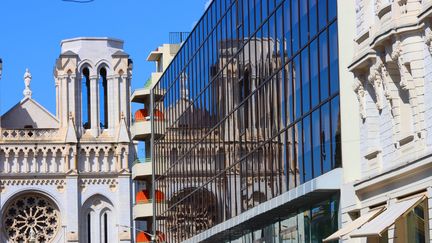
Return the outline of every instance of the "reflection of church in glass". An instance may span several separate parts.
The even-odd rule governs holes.
[[[176,122],[170,127],[156,127],[157,133],[164,129],[164,136],[156,141],[155,156],[157,166],[156,175],[165,170],[170,171],[168,176],[164,176],[159,179],[157,188],[167,192],[168,204],[160,204],[159,207],[171,207],[169,216],[161,217],[159,224],[164,225],[175,241],[187,239],[189,235],[205,230],[224,220],[249,209],[285,191],[287,177],[285,174],[282,156],[283,142],[278,138],[266,142],[266,137],[276,134],[278,127],[282,121],[277,116],[278,82],[260,88],[268,74],[268,67],[280,66],[280,56],[270,52],[277,43],[270,39],[263,40],[257,39],[250,41],[248,45],[269,45],[271,48],[258,49],[252,55],[247,53],[241,61],[224,69],[221,65],[232,57],[233,45],[230,41],[222,41],[219,45],[220,60],[210,68],[209,76],[213,81],[208,91],[203,94],[195,101],[191,101],[193,86],[189,80],[192,74],[182,73],[179,80],[179,98],[172,103],[165,102],[163,107],[167,107],[163,114]],[[298,179],[298,168],[294,167],[289,171],[292,185]],[[270,64],[258,58],[272,56]],[[234,106],[240,106],[232,115],[227,114]],[[289,143],[296,144],[289,138]]]
[[[330,176],[341,172],[335,168],[341,167],[338,66],[336,15],[325,16],[317,32],[306,35],[307,41],[302,41],[303,34],[290,29],[298,26],[299,22],[285,25],[299,16],[291,16],[291,7],[299,7],[300,0],[291,6],[291,1],[283,1],[278,5],[268,5],[268,18],[261,18],[265,14],[260,1],[254,5],[237,2],[224,7],[223,1],[215,0],[196,27],[153,89],[155,96],[153,109],[161,112],[164,116],[164,122],[154,121],[154,188],[164,193],[167,201],[156,205],[156,230],[164,233],[168,242],[193,241],[222,242],[236,239],[257,230],[262,232],[254,234],[253,240],[264,240],[275,235],[306,239],[313,236],[318,241],[338,227],[338,203],[337,190],[315,191],[313,180],[321,176]],[[311,226],[318,224],[328,224],[319,234],[311,235]]]

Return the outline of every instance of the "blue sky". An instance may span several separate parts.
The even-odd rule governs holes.
[[[0,56],[3,60],[3,74],[0,83],[0,112],[4,113],[23,98],[22,92],[24,88],[23,76],[26,68],[29,68],[33,78],[31,85],[33,93],[32,97],[54,114],[55,110],[55,91],[53,73],[54,62],[60,53],[60,40],[82,36],[114,37],[125,40],[125,51],[130,55],[134,62],[132,89],[143,86],[150,74],[155,68],[154,64],[145,60],[149,52],[161,44],[169,42],[169,32],[186,31],[191,31],[196,22],[204,12],[210,0],[95,0],[90,3],[82,4],[67,2],[60,0],[1,0],[0,5]]]

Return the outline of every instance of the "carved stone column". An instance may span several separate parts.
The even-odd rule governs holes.
[[[102,171],[105,172],[109,172],[109,164],[108,162],[109,154],[108,150],[105,150],[103,156],[104,156],[103,161],[103,167]]]
[[[5,171],[3,172],[7,173],[11,173],[11,164],[9,160],[10,159],[9,152],[10,151],[5,151]]]
[[[99,102],[97,82],[98,78],[96,75],[94,75],[90,77],[90,111],[91,120],[90,120],[92,133],[95,137],[99,135]]]
[[[90,157],[90,153],[87,151],[85,151],[84,167],[84,171],[86,172],[90,172],[91,170]]]
[[[60,96],[61,102],[60,100],[61,112],[61,116],[60,118],[62,128],[63,126],[67,126],[68,118],[68,94],[67,89],[68,91],[67,82],[67,76],[63,75],[61,76],[58,77],[58,78],[60,82],[61,95]]]
[[[43,152],[42,164],[41,168],[42,166],[42,172],[44,173],[48,173],[47,157],[47,152],[45,149]]]
[[[69,156],[69,146],[67,146],[64,150],[62,154],[62,156],[64,160],[64,165],[63,172],[61,169],[60,172],[66,173],[68,172],[70,167],[69,164],[70,163]]]
[[[120,79],[120,75],[112,75],[112,80],[111,80],[113,87],[113,95],[112,99],[113,107],[113,111],[111,117],[113,117],[113,121],[114,120],[112,124],[115,125],[112,127],[117,127],[118,123],[119,125],[120,117]]]
[[[127,97],[127,88],[128,90],[127,81],[128,83],[127,77],[128,79],[127,75],[121,75],[120,80],[120,99],[121,103],[120,108],[120,114],[122,113],[126,115],[130,113],[127,111],[127,107],[128,107],[127,103],[129,99],[125,98]]]

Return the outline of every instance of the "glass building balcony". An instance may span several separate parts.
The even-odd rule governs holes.
[[[165,196],[164,193],[158,190],[155,190],[155,199],[150,198],[151,192],[148,190],[142,190],[137,192],[135,199],[135,204],[133,207],[133,219],[136,220],[148,220],[152,218],[154,214],[153,207],[153,203],[162,204],[164,204],[165,200]]]
[[[133,141],[134,140],[141,141],[145,141],[150,139],[151,137],[151,124],[150,115],[147,109],[140,109],[135,112],[135,118],[131,127],[131,132]],[[163,113],[157,110],[155,110],[155,123],[157,123],[159,127],[163,121]],[[159,137],[161,134],[156,132],[154,133],[155,137]]]
[[[135,180],[146,180],[150,181],[152,177],[152,167],[151,158],[143,158],[141,159],[137,159],[134,163],[132,167],[132,179]]]

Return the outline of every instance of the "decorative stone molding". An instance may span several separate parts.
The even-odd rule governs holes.
[[[80,182],[83,185],[117,185],[118,183],[117,179],[111,178],[94,178],[90,179],[81,179]]]
[[[357,98],[359,102],[359,107],[360,115],[362,119],[366,119],[367,116],[366,109],[365,91],[362,83],[357,76],[356,78],[355,76],[355,82],[353,86],[353,89],[357,95]]]
[[[382,1],[380,0],[375,0],[375,11],[378,15],[379,10],[380,10],[382,5]]]
[[[53,140],[57,139],[59,134],[59,130],[57,129],[2,129],[1,139],[4,140],[15,140],[19,141],[26,140],[24,141],[35,140]]]
[[[425,30],[425,35],[424,39],[425,43],[428,47],[430,53],[432,56],[432,30],[428,29],[430,30]]]
[[[412,89],[413,78],[406,64],[403,59],[403,53],[402,44],[400,40],[396,40],[393,45],[392,48],[391,58],[398,66],[400,73],[400,85],[402,89],[407,90]]]
[[[384,91],[382,73],[381,74],[382,68],[382,62],[380,62],[378,57],[377,60],[375,64],[371,66],[370,71],[368,78],[368,80],[373,87],[375,92],[376,98],[376,105],[379,110],[382,110],[384,106]]]
[[[8,186],[46,186],[53,185],[60,186],[64,187],[66,184],[65,180],[61,179],[35,179],[31,178],[33,179],[2,179],[0,182],[0,187],[1,185]]]
[[[89,185],[108,185],[109,189],[113,192],[115,192],[117,189],[118,185],[118,181],[117,179],[109,178],[100,178],[96,179],[92,178],[93,179],[81,179],[79,183],[82,191],[85,191]]]
[[[51,242],[55,237],[60,228],[61,219],[59,210],[56,204],[46,197],[38,194],[29,193],[18,197],[13,200],[4,211],[5,213],[2,219],[3,224],[7,233],[7,239],[11,242]]]
[[[400,10],[400,14],[406,14],[408,11],[407,4],[407,0],[397,0],[397,1],[399,5]]]

